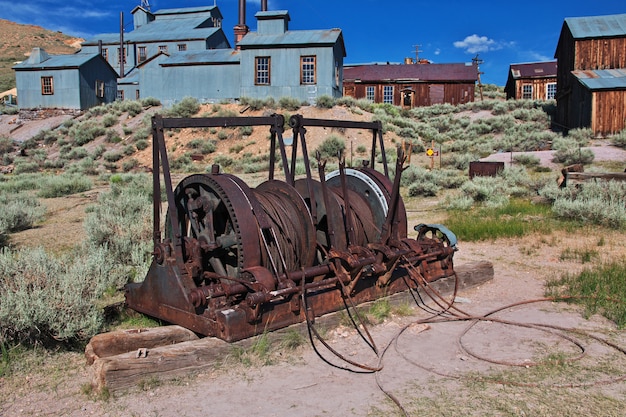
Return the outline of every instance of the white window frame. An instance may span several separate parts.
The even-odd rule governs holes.
[[[522,87],[522,99],[532,99],[533,97],[533,85],[531,84],[523,84]]]
[[[557,84],[557,83],[553,82],[555,83],[547,83],[546,86],[546,100],[551,100],[556,98]]]
[[[375,102],[375,87],[373,86],[366,86],[366,99],[371,101],[374,102]]]
[[[383,87],[383,103],[393,104],[394,94],[394,87],[391,85],[386,85],[384,86]]]

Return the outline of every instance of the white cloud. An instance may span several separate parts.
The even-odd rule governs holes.
[[[474,34],[466,37],[463,41],[456,41],[452,44],[457,48],[464,49],[466,53],[475,54],[473,53],[487,52],[495,50],[502,49],[502,45],[497,42],[496,41],[485,36],[481,36]]]

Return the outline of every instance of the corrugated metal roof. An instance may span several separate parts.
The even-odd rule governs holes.
[[[179,14],[196,13],[209,12],[213,12],[217,11],[217,6],[200,6],[198,7],[174,8],[164,9],[160,9],[157,11],[151,13],[156,16],[164,15]]]
[[[344,68],[344,81],[349,80],[359,80],[362,82],[371,82],[408,80],[425,81],[475,81],[478,79],[476,66],[471,64],[457,63],[449,64],[404,64],[382,65],[367,65]]]
[[[557,61],[547,61],[545,62],[510,64],[510,71],[514,79],[515,78],[536,78],[557,77]]]
[[[242,48],[262,48],[270,46],[310,45],[330,45],[336,43],[341,37],[341,29],[331,29],[329,30],[307,30],[289,31],[279,34],[259,34],[256,32],[249,32],[237,45]]]
[[[606,37],[621,36],[626,35],[626,14],[617,14],[615,15],[596,16],[586,17],[574,17],[565,19],[565,23],[575,39]]]
[[[77,53],[75,54],[51,55],[50,54],[48,59],[40,62],[30,63],[26,60],[21,63],[14,66],[13,68],[17,70],[24,69],[51,69],[70,68],[79,67],[86,63],[92,59],[100,55],[97,53]]]
[[[124,34],[124,40],[132,43],[139,42],[159,42],[196,39],[206,39],[218,32],[220,28],[213,27],[201,28],[197,28],[207,20],[207,16],[183,16],[173,19],[157,19],[130,32]],[[112,43],[119,42],[119,33],[100,34],[82,44],[87,45],[97,45],[100,40],[104,43]]]
[[[261,20],[263,19],[267,19],[279,17],[285,17],[285,15],[289,21],[290,19],[289,14],[287,10],[276,10],[272,11],[260,11],[255,14],[256,18]]]
[[[240,55],[238,52],[231,49],[216,49],[214,50],[188,51],[182,52],[178,52],[161,61],[161,64],[166,66],[198,64],[240,63]]]
[[[591,90],[618,89],[626,88],[626,69],[608,69],[606,70],[578,70],[572,71],[572,74],[584,85]]]

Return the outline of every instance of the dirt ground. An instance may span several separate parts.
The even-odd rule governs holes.
[[[381,360],[383,368],[378,374],[349,372],[332,366],[320,359],[308,343],[292,351],[275,347],[266,363],[246,363],[225,357],[222,365],[171,381],[148,380],[131,391],[116,392],[107,400],[89,391],[89,370],[81,353],[43,355],[39,365],[26,374],[25,379],[10,377],[0,378],[0,417],[21,416],[213,416],[236,415],[289,417],[298,416],[376,416],[401,415],[398,408],[384,394],[378,384],[398,398],[410,415],[419,415],[414,402],[424,398],[435,398],[443,392],[454,401],[462,399],[468,383],[465,376],[490,372],[502,368],[475,356],[522,364],[550,355],[576,355],[578,347],[571,342],[548,332],[514,326],[506,326],[490,321],[479,324],[460,339],[462,332],[468,325],[466,321],[420,325],[414,323],[429,316],[423,309],[413,306],[411,315],[394,316],[369,329],[380,351],[394,341]],[[484,260],[494,263],[494,279],[474,288],[459,293],[455,305],[468,315],[479,316],[512,303],[543,297],[545,281],[567,271],[576,272],[585,267],[579,260],[563,258],[565,247],[572,252],[596,249],[602,259],[614,259],[626,255],[625,241],[620,233],[597,232],[591,229],[582,234],[570,235],[564,232],[476,243],[460,242],[455,264]],[[497,316],[522,323],[542,323],[612,335],[618,344],[626,346],[626,335],[610,322],[598,316],[584,319],[577,308],[568,305],[545,302],[508,308]],[[327,331],[326,336],[330,344],[349,359],[375,366],[379,359],[351,328],[341,326]],[[592,382],[591,390],[626,404],[626,385],[600,373],[586,378]],[[69,197],[56,202],[56,216],[76,224],[78,219],[62,214],[81,211],[93,196],[81,199]],[[439,221],[442,214],[425,206],[409,206],[410,223]],[[587,359],[592,362],[606,354],[607,347],[586,339]],[[317,343],[322,355],[336,365],[345,365]],[[493,393],[502,388],[499,384],[487,384],[482,390]],[[491,415],[476,410],[457,415]],[[506,366],[505,369],[523,372],[525,368]],[[63,231],[64,225],[52,224],[54,229]],[[616,361],[625,361],[622,355],[616,353]]]
[[[527,391],[507,384],[471,382],[475,376],[502,372],[523,378],[533,361],[554,356],[576,356],[580,348],[572,341],[544,330],[484,321],[462,336],[469,322],[417,324],[430,316],[423,305],[412,307],[411,315],[397,315],[369,328],[380,353],[389,345],[381,360],[352,329],[344,326],[327,329],[326,337],[331,346],[351,360],[375,366],[380,361],[384,368],[376,374],[350,372],[330,365],[319,357],[308,342],[292,351],[274,344],[266,360],[246,362],[237,359],[235,350],[217,366],[170,381],[147,380],[130,391],[115,392],[108,399],[91,391],[89,369],[81,353],[43,354],[18,377],[0,377],[0,417],[25,416],[185,416],[189,417],[234,415],[290,417],[297,416],[401,416],[399,407],[389,400],[382,389],[395,396],[410,415],[495,415],[562,415],[558,402],[525,399]],[[454,264],[486,260],[494,264],[494,279],[458,294],[455,305],[459,315],[480,316],[511,304],[543,297],[545,280],[580,271],[588,266],[569,254],[598,251],[598,262],[626,257],[626,249],[623,234],[589,227],[579,233],[558,232],[475,243],[460,241]],[[85,194],[45,200],[48,214],[46,221],[37,228],[12,235],[12,242],[19,246],[45,245],[59,251],[69,249],[80,238],[85,208],[94,201],[102,188],[96,188]],[[619,346],[626,347],[626,334],[600,315],[584,318],[579,309],[564,303],[539,302],[504,309],[497,317],[521,323],[541,323],[569,328],[576,328],[608,337]],[[615,374],[601,371],[579,377],[590,386],[581,391],[560,385],[576,384],[570,380],[550,380],[548,394],[558,385],[558,394],[567,399],[610,398],[620,404],[626,404],[626,383],[615,381]],[[586,363],[615,362],[626,378],[626,356],[586,336],[584,342]],[[407,205],[409,228],[420,222],[437,223],[445,220],[433,201],[413,198]],[[594,149],[596,160],[626,161],[625,151],[598,143]],[[499,395],[509,404],[496,407],[487,404],[471,409],[460,407],[474,397],[489,399]],[[424,402],[443,397],[460,408],[453,412],[423,406]],[[581,406],[580,414],[602,416],[603,409],[592,403]],[[324,358],[337,365],[345,365],[317,343]],[[489,160],[511,160],[511,154],[497,154]],[[551,155],[539,154],[544,164],[549,166]],[[512,363],[519,366],[503,366],[484,359]],[[426,300],[429,308],[438,308],[433,302]]]

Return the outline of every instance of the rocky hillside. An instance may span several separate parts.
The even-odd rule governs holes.
[[[15,87],[15,77],[12,68],[16,63],[25,59],[34,47],[40,47],[45,49],[49,53],[53,54],[74,53],[80,48],[80,43],[84,40],[66,35],[62,33],[48,30],[39,26],[20,24],[5,20],[0,18],[0,92],[2,92]]]

